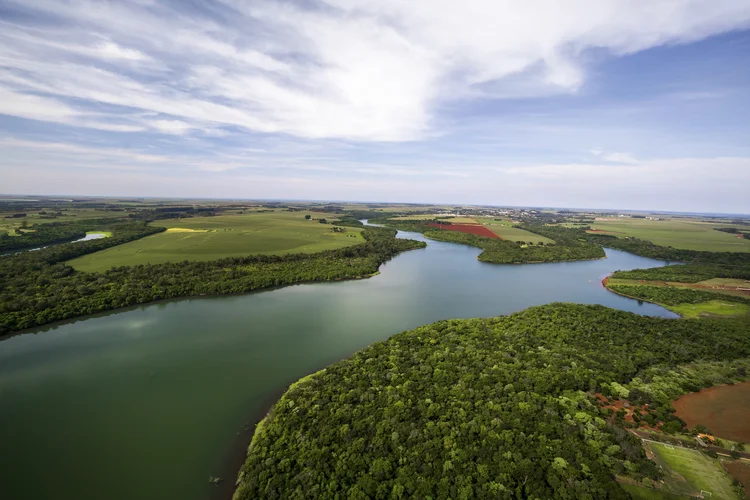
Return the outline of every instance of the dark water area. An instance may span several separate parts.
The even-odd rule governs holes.
[[[12,255],[28,251],[34,251],[49,247],[67,243],[74,243],[82,241],[88,241],[103,238],[108,236],[104,233],[87,233],[85,237],[78,239],[70,241],[65,241],[45,246],[32,248],[19,249],[11,250],[0,252],[0,257],[7,255]]]
[[[428,240],[428,248],[404,253],[382,266],[380,275],[364,280],[299,285],[249,295],[169,301],[76,321],[10,337],[0,343],[0,499],[206,500],[220,494],[229,496],[254,425],[290,383],[368,345],[402,331],[442,319],[497,316],[519,311],[528,307],[558,301],[600,304],[645,315],[676,317],[666,309],[609,293],[599,282],[615,270],[654,267],[665,263],[610,249],[606,259],[580,262],[522,265],[496,265],[479,262],[477,248]],[[209,475],[225,478],[219,488],[208,483]],[[424,239],[420,234],[402,233],[401,237]]]

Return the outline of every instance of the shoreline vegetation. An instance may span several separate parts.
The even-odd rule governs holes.
[[[518,264],[591,260],[605,258],[605,253],[601,245],[590,242],[584,231],[560,226],[548,226],[541,224],[521,224],[519,228],[554,241],[554,244],[540,244],[534,245],[496,238],[490,238],[464,232],[450,231],[437,228],[433,221],[401,220],[390,218],[381,218],[370,221],[401,230],[422,233],[425,237],[435,240],[470,245],[483,250],[477,258],[483,262],[499,264]]]
[[[59,321],[171,298],[240,294],[273,287],[309,282],[362,278],[378,272],[379,265],[403,251],[424,247],[425,243],[395,238],[396,230],[416,231],[433,240],[470,245],[482,249],[478,259],[487,263],[509,264],[559,262],[606,258],[602,245],[651,258],[692,262],[686,266],[668,266],[670,270],[676,267],[684,271],[680,279],[690,280],[696,277],[750,277],[750,266],[746,254],[672,249],[638,239],[586,233],[586,227],[572,228],[534,223],[520,224],[521,229],[554,241],[554,244],[529,245],[456,231],[446,231],[429,225],[430,220],[400,220],[374,213],[353,211],[332,222],[336,225],[363,228],[359,218],[370,218],[370,222],[386,227],[369,226],[363,231],[364,243],[318,253],[235,257],[206,261],[189,261],[116,267],[101,272],[83,272],[70,267],[70,260],[165,231],[164,227],[149,225],[153,213],[140,214],[139,219],[105,218],[32,225],[33,231],[17,236],[6,236],[3,241],[35,238],[33,245],[48,244],[58,237],[83,237],[93,229],[111,234],[109,238],[56,245],[35,251],[5,256],[0,260],[0,336]],[[645,293],[622,293],[637,300],[645,300],[669,307],[670,303],[655,299]],[[653,270],[656,276],[664,276],[665,271]],[[614,292],[625,292],[610,285],[608,289]]]
[[[382,264],[401,252],[425,247],[424,242],[396,238],[394,229],[367,227],[362,233],[365,243],[312,254],[292,254],[281,256],[262,255],[221,259],[213,261],[186,261],[174,263],[117,267],[104,272],[83,272],[75,270],[65,261],[165,230],[142,223],[111,223],[107,230],[113,233],[112,237],[46,248],[38,251],[12,255],[0,259],[0,336],[58,321],[160,300],[182,297],[238,294],[262,289],[306,282],[359,278],[374,275]]]
[[[700,262],[683,265],[673,265],[649,269],[637,269],[629,271],[617,271],[602,281],[603,286],[612,292],[623,296],[656,304],[666,308],[684,317],[717,316],[746,316],[750,311],[750,262],[737,261],[721,263]]]
[[[602,394],[604,398],[628,398],[639,405],[650,403],[642,419],[673,433],[683,429],[683,423],[674,416],[669,402],[680,395],[719,383],[746,380],[750,345],[747,322],[741,319],[672,320],[644,317],[599,306],[552,304],[497,318],[442,321],[396,335],[294,383],[263,419],[252,438],[246,463],[240,471],[234,499],[335,497],[360,498],[420,497],[531,496],[543,498],[628,498],[613,477],[622,474],[652,488],[661,476],[619,414],[603,407],[593,395]]]

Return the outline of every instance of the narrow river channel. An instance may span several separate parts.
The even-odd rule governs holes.
[[[607,259],[568,263],[498,266],[477,261],[478,248],[426,240],[429,247],[400,255],[381,267],[381,274],[366,280],[301,285],[241,296],[176,300],[88,318],[11,337],[0,342],[0,498],[7,500],[33,499],[38,500],[203,500],[229,496],[253,426],[288,384],[361,348],[399,332],[442,319],[497,316],[556,301],[599,304],[647,315],[674,317],[668,310],[606,292],[599,282],[615,270],[654,267],[665,263],[607,249]],[[219,487],[208,484],[209,476],[222,476],[225,481]],[[424,240],[420,234],[402,232],[400,237]]]

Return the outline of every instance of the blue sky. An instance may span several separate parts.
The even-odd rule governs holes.
[[[4,0],[0,12],[0,193],[354,200],[641,209],[750,213],[750,3],[745,0],[567,0],[462,0],[389,0],[261,1],[221,0],[103,2],[50,0]]]

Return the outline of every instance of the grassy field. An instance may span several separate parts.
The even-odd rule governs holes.
[[[516,241],[532,242],[536,244],[542,241],[545,245],[554,243],[554,241],[548,238],[514,227],[509,221],[500,221],[490,218],[476,219],[493,232],[505,240]]]
[[[628,493],[633,500],[680,500],[687,499],[692,497],[684,495],[679,495],[632,484],[621,484],[622,488]]]
[[[712,459],[698,451],[677,447],[667,448],[664,444],[649,442],[644,442],[644,446],[653,456],[654,461],[664,469],[664,487],[669,492],[680,495],[695,495],[703,491],[711,492],[710,499],[715,500],[741,500],[733,489],[731,479],[723,469],[718,460]]]
[[[360,229],[347,227],[344,233],[333,233],[331,224],[321,224],[315,220],[304,220],[305,212],[283,212],[279,211],[241,215],[230,215],[210,217],[202,217],[157,221],[152,224],[167,228],[166,232],[151,236],[78,258],[68,262],[77,269],[85,271],[99,271],[122,265],[152,264],[188,260],[213,260],[221,258],[257,254],[281,254],[319,251],[339,248],[363,242]],[[336,215],[315,213],[314,218],[336,219]]]
[[[744,304],[719,300],[711,300],[713,301],[704,302],[697,304],[682,304],[674,306],[668,306],[668,308],[685,318],[697,318],[707,316],[722,316],[727,317],[747,315],[750,314],[750,306]]]
[[[742,297],[748,297],[747,292],[742,290],[749,288],[748,284],[745,280],[716,278],[695,283],[686,283],[637,280],[610,278],[607,285],[644,286],[679,288],[715,293],[716,299],[694,304],[690,303],[684,303],[676,305],[660,304],[664,307],[675,312],[685,318],[696,318],[710,316],[717,316],[728,317],[750,315],[750,305],[721,299],[721,295],[728,295]]]
[[[651,241],[656,244],[676,248],[709,251],[719,251],[750,252],[750,239],[737,238],[736,235],[714,230],[718,227],[748,227],[729,224],[721,224],[682,220],[669,219],[656,221],[644,219],[636,219],[625,218],[614,220],[597,220],[590,228],[619,237],[630,236]]]

